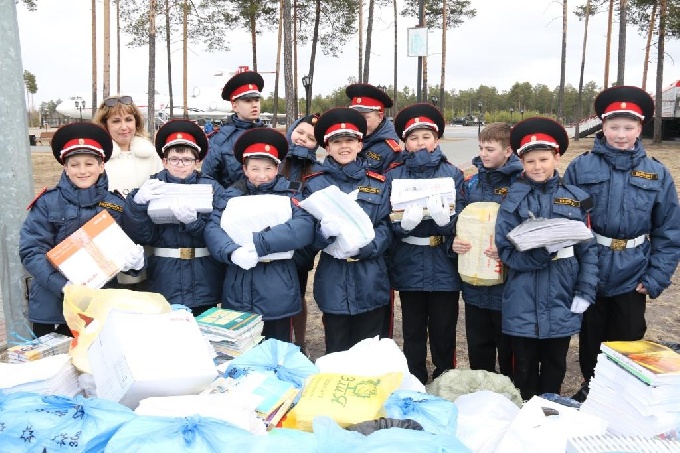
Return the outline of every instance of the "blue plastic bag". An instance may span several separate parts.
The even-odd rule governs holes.
[[[278,379],[291,383],[300,390],[304,385],[305,380],[308,376],[319,373],[319,369],[301,352],[298,346],[274,339],[268,339],[232,360],[224,374],[225,377],[237,378],[253,370],[274,373]]]
[[[436,396],[424,393],[406,390],[398,390],[393,392],[383,406],[386,414],[389,417],[401,419],[411,419],[421,424],[424,430],[436,434],[446,434],[455,435],[457,427],[457,408],[454,403]]]

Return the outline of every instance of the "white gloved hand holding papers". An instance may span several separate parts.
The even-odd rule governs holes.
[[[410,231],[414,229],[418,224],[420,224],[423,218],[423,208],[416,204],[410,204],[403,210],[403,215],[401,221],[401,225],[402,229],[406,231]]]
[[[439,226],[444,226],[451,221],[450,216],[450,208],[443,201],[441,195],[437,194],[429,197],[427,201],[427,208],[430,216],[435,222]]]
[[[187,224],[191,223],[197,220],[197,212],[194,207],[184,203],[179,203],[181,202],[176,198],[170,207],[171,211],[178,221],[182,223]]]
[[[140,245],[136,244],[134,247],[129,250],[125,258],[124,264],[122,270],[123,272],[131,270],[140,270],[144,265],[144,248]]]
[[[134,202],[138,204],[147,204],[150,200],[161,198],[164,194],[164,182],[160,180],[156,179],[149,179],[139,188],[133,199]]]
[[[341,225],[342,219],[335,215],[331,215],[324,218],[320,221],[320,229],[325,238],[329,238],[338,236],[341,231]]]
[[[236,249],[231,255],[231,261],[243,269],[248,270],[256,266],[259,258],[253,243],[249,243]]]

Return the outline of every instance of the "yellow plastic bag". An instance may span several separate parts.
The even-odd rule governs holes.
[[[364,376],[324,373],[314,374],[307,379],[300,399],[296,405],[286,416],[282,423],[282,427],[311,431],[314,417],[322,415],[332,418],[342,427],[369,420],[373,420],[383,416],[382,406],[392,392],[398,388],[402,380],[402,373],[395,372],[377,376]]]
[[[154,314],[172,311],[170,305],[164,297],[157,293],[134,291],[123,289],[94,289],[77,285],[69,285],[65,290],[63,313],[68,326],[74,337],[71,343],[70,353],[74,366],[82,372],[91,373],[91,369],[87,356],[87,350],[102,329],[109,313],[113,308],[138,313]]]

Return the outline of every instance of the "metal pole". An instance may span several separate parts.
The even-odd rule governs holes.
[[[424,100],[427,94],[422,92],[423,64],[423,57],[418,55],[417,74],[417,101],[420,102]],[[424,27],[424,8],[425,0],[419,0],[419,10],[418,14],[419,22],[419,27]]]
[[[18,255],[19,233],[26,214],[26,207],[32,198],[34,193],[31,157],[28,136],[27,114],[24,99],[23,71],[15,0],[0,0],[0,10],[5,12],[0,17],[0,40],[3,44],[0,48],[0,80],[4,80],[0,87],[0,122],[3,126],[0,132],[0,159],[3,163],[0,169],[0,185],[4,188],[0,193],[0,241],[0,287],[7,338],[11,342],[17,342],[31,335],[26,315],[27,306],[24,297],[24,270]]]

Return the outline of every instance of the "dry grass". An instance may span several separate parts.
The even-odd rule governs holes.
[[[680,276],[676,273],[673,278],[673,284],[658,299],[649,301],[647,312],[648,331],[646,336],[649,340],[680,342],[680,309],[678,305]],[[313,300],[312,292],[314,277],[313,270],[307,286],[307,296],[309,312],[306,343],[307,352],[313,360],[325,353],[323,330],[321,314]],[[32,153],[34,180],[37,193],[44,186],[51,187],[55,185],[61,175],[61,168],[54,159],[51,153]],[[668,142],[661,145],[653,145],[645,140],[645,146],[649,155],[663,162],[670,170],[676,182],[680,182],[680,142]],[[572,340],[568,358],[568,370],[562,390],[562,394],[571,395],[579,388],[581,379],[578,363],[578,343],[576,335]],[[464,326],[464,309],[461,308],[457,329],[457,358],[459,368],[468,368],[467,347]],[[572,159],[583,152],[590,150],[593,138],[586,138],[576,142],[572,142],[560,165],[561,172]],[[402,338],[400,305],[398,294],[395,301],[394,339],[401,346]]]

